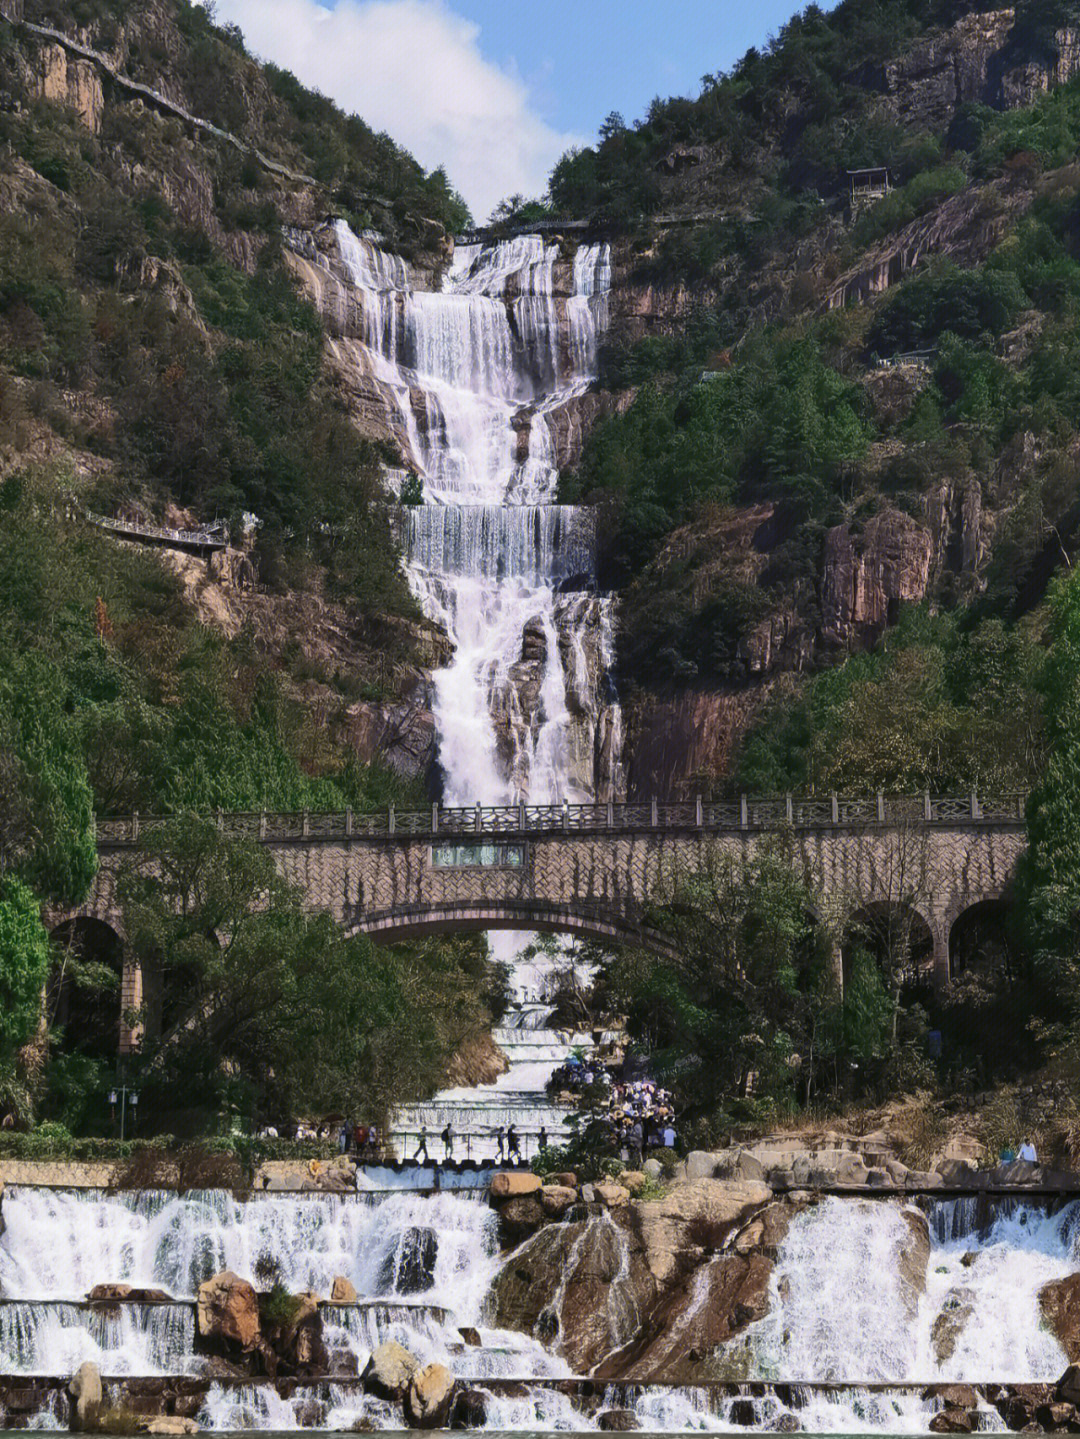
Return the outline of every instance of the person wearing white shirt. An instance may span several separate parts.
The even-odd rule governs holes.
[[[1018,1159],[1022,1162],[1033,1164],[1038,1162],[1035,1148],[1029,1140],[1025,1140],[1021,1145],[1018,1152]]]

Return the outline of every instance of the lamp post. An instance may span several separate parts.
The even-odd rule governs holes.
[[[115,1123],[116,1113],[116,1106],[119,1098],[121,1108],[120,1115],[120,1139],[123,1143],[125,1136],[126,1112],[129,1103],[133,1112],[132,1121],[133,1127],[139,1101],[139,1095],[137,1091],[121,1083],[119,1089],[111,1089],[108,1097],[111,1108],[113,1122]]]

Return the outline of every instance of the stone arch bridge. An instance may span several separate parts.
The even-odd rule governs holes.
[[[950,977],[950,935],[965,913],[1004,901],[1025,843],[1024,797],[922,797],[750,799],[731,802],[479,807],[373,814],[220,814],[217,821],[228,835],[247,837],[269,847],[282,874],[303,890],[312,909],[328,910],[345,929],[385,942],[431,932],[498,929],[562,931],[666,951],[670,943],[647,925],[647,902],[669,891],[680,875],[725,856],[749,855],[765,843],[779,845],[821,895],[822,908],[840,919],[860,911],[904,910],[924,934],[923,959],[938,986]],[[122,922],[116,898],[116,876],[147,836],[168,821],[131,815],[97,822],[100,867],[92,893],[80,909],[45,916],[53,929],[80,917],[101,920],[122,938]],[[125,1009],[137,1009],[143,998],[139,973],[125,966],[122,996]]]

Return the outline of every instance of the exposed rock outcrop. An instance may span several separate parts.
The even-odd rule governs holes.
[[[488,1031],[482,1031],[463,1042],[453,1056],[447,1068],[446,1087],[472,1087],[492,1084],[509,1069],[509,1060]]]
[[[1039,1303],[1044,1322],[1061,1344],[1071,1364],[1080,1363],[1080,1273],[1045,1284],[1039,1292]]]
[[[847,646],[856,641],[871,642],[894,617],[900,601],[919,601],[926,594],[934,548],[929,531],[901,511],[886,509],[869,519],[860,535],[854,535],[849,526],[838,526],[828,532],[825,544],[821,606],[823,639],[828,643]]]
[[[670,1282],[680,1271],[684,1272],[705,1250],[718,1248],[728,1230],[747,1219],[754,1210],[764,1207],[772,1198],[772,1192],[765,1183],[749,1181],[728,1182],[712,1179],[677,1182],[663,1199],[634,1205],[634,1218],[647,1267],[658,1285]]]
[[[72,110],[85,127],[94,133],[100,132],[104,108],[104,97],[101,77],[97,68],[91,61],[70,55],[60,44],[46,43],[41,47],[40,56],[41,77],[40,82],[40,93],[43,99],[63,105]]]
[[[230,1271],[222,1271],[199,1286],[197,1301],[197,1325],[200,1338],[227,1349],[253,1350],[260,1336],[260,1325],[258,1295],[251,1284]]]

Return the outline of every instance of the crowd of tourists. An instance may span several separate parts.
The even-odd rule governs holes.
[[[671,1093],[647,1078],[612,1085],[608,1101],[608,1117],[620,1149],[621,1158],[638,1166],[649,1149],[660,1147],[674,1149],[678,1139]]]
[[[640,1165],[649,1150],[661,1147],[675,1149],[678,1140],[672,1094],[646,1076],[624,1078],[626,1064],[606,1065],[598,1061],[590,1061],[574,1056],[554,1070],[547,1084],[548,1093],[554,1097],[562,1094],[581,1095],[599,1084],[604,1094],[598,1117],[607,1129],[614,1147],[625,1162]]]

